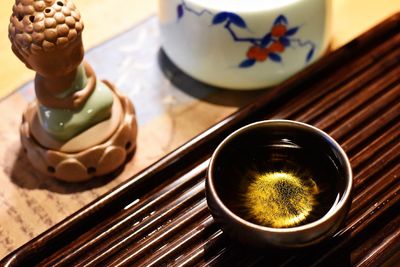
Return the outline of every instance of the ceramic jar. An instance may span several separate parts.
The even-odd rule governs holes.
[[[203,82],[214,86],[232,89],[258,89],[276,85],[310,64],[321,56],[327,49],[329,43],[331,10],[330,0],[191,0],[159,0],[159,17],[162,40],[162,47],[169,58],[182,70],[187,74]]]

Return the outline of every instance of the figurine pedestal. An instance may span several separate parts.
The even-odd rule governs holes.
[[[29,160],[34,167],[42,173],[64,181],[73,182],[85,181],[94,177],[107,174],[115,170],[123,164],[129,154],[133,152],[136,147],[137,125],[134,107],[128,98],[120,94],[116,88],[106,80],[104,82],[114,93],[114,101],[111,118],[93,126],[77,136],[63,143],[55,140],[50,137],[42,130],[38,127],[33,127],[38,123],[36,102],[31,103],[23,114],[23,119],[20,130],[22,144]]]

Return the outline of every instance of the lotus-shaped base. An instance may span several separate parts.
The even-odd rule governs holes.
[[[23,114],[23,120],[20,129],[22,144],[29,160],[34,167],[36,169],[42,173],[64,181],[73,182],[85,181],[94,177],[101,176],[108,174],[115,170],[124,164],[128,155],[134,151],[136,147],[137,127],[136,117],[134,107],[128,98],[120,94],[116,88],[108,82],[104,81],[107,86],[111,89],[114,95],[114,101],[112,115],[109,119],[95,125],[73,138],[65,142],[61,142],[53,139],[38,127],[37,110],[37,102],[32,102]]]

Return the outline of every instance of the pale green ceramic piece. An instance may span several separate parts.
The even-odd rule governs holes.
[[[61,99],[66,97],[74,92],[80,90],[85,87],[88,81],[88,80],[84,67],[83,63],[82,63],[78,66],[77,71],[77,73],[75,79],[70,88],[66,90],[62,93],[56,97]]]
[[[102,81],[97,81],[95,89],[82,108],[78,110],[58,109],[49,108],[39,104],[39,119],[42,126],[49,135],[60,141],[66,141],[70,139],[83,131],[97,123],[107,119],[111,116],[111,110],[113,102],[113,95],[109,88]],[[76,79],[71,88],[67,90],[70,93],[79,89],[76,88],[82,89],[87,83],[87,78],[82,66],[82,64],[78,70]],[[69,94],[65,93],[61,98]]]

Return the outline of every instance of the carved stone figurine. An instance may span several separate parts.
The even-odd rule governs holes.
[[[106,81],[99,81],[90,65],[83,60],[84,54],[82,38],[83,23],[79,12],[70,0],[16,0],[10,20],[9,33],[13,51],[26,66],[36,72],[35,83],[36,101],[30,103],[24,114],[20,130],[22,144],[29,160],[35,168],[41,172],[66,181],[81,181],[112,172],[126,162],[127,155],[134,151],[136,146],[137,126],[134,108],[130,101],[118,92],[116,88]]]

